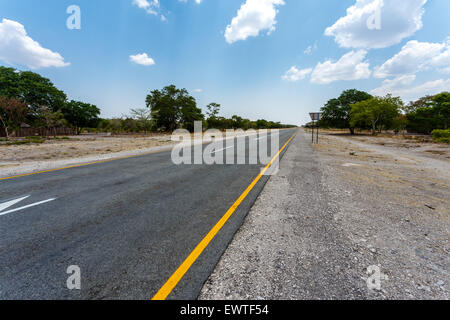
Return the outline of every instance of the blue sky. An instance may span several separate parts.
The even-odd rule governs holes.
[[[343,89],[356,88],[381,95],[391,92],[407,101],[421,96],[450,89],[450,2],[446,0],[206,0],[199,1],[193,0],[70,0],[17,0],[0,2],[0,64],[37,72],[49,78],[72,99],[98,104],[104,117],[120,116],[129,113],[130,108],[144,107],[147,92],[171,84],[188,89],[203,109],[210,102],[222,103],[222,116],[237,114],[254,120],[262,118],[301,125],[309,120],[308,112],[318,110],[328,99],[338,96]],[[81,11],[81,29],[67,29],[66,22],[69,16],[65,10],[71,5],[77,5]]]

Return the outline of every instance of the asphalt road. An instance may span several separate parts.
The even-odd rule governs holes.
[[[0,181],[0,299],[151,299],[192,251],[259,174],[262,165],[176,165],[172,163],[170,151],[159,153]],[[228,221],[170,294],[168,299],[196,299],[202,287],[267,181],[269,177],[262,177]],[[67,268],[72,265],[80,266],[81,273],[81,290],[68,290],[66,283],[68,277]],[[282,130],[280,134],[280,148],[294,134],[296,130]]]

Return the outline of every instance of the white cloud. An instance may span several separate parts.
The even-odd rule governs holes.
[[[448,68],[443,68],[439,70],[438,71],[442,73],[446,73],[450,74],[450,67],[446,67]]]
[[[388,60],[382,65],[376,68],[375,67],[374,76],[378,78],[384,78],[392,76],[397,76],[407,74],[413,74],[427,69],[431,67],[440,68],[445,71],[450,65],[450,41],[443,43],[437,43],[419,42],[414,40],[408,42],[401,50],[401,51]]]
[[[133,0],[132,4],[144,10],[148,13],[154,15],[158,15],[158,10],[160,6],[159,1],[160,0]]]
[[[423,7],[428,0],[357,0],[355,4],[347,9],[347,15],[339,19],[330,27],[325,30],[325,35],[335,37],[335,41],[342,47],[349,48],[385,48],[401,42],[405,38],[409,37],[422,28],[422,16],[424,12]],[[379,21],[379,25],[374,24],[370,26],[368,21]],[[372,20],[373,16],[378,19]]]
[[[0,60],[11,65],[20,65],[35,69],[49,67],[64,67],[70,65],[70,63],[66,63],[63,57],[58,53],[42,47],[38,42],[29,37],[23,25],[15,21],[3,19],[0,25]]]
[[[375,95],[382,96],[390,93],[395,96],[399,96],[405,101],[412,101],[416,100],[421,97],[428,95],[434,95],[444,91],[448,91],[450,87],[450,79],[441,79],[433,81],[429,81],[419,85],[415,86],[409,86],[415,79],[415,75],[411,75],[407,76],[403,76],[393,80],[384,80],[382,86],[371,91],[371,93]]]
[[[167,22],[167,17],[166,14],[168,13],[161,9],[160,1],[158,0],[133,0],[132,3],[134,5],[141,9],[145,10],[147,13],[152,15],[159,16],[162,22]],[[201,4],[203,0],[195,0],[196,5],[197,4]],[[189,0],[177,0],[180,2],[186,3]]]
[[[204,92],[203,91],[203,89],[194,89],[193,92],[198,93]]]
[[[195,0],[196,5],[197,4],[199,4],[203,1],[201,0]],[[179,0],[179,2],[185,2],[185,3],[189,0]]]
[[[416,76],[414,75],[405,75],[393,79],[391,80],[387,79],[383,81],[382,86],[371,91],[372,94],[379,96],[383,96],[389,93],[393,93],[399,91],[397,90],[402,90],[416,80]]]
[[[430,66],[438,68],[443,68],[438,71],[449,73],[450,67],[450,36],[446,41],[444,45],[443,51],[438,55],[432,58],[431,63],[430,61]]]
[[[305,49],[304,54],[309,55],[313,54],[312,53],[318,49],[317,40],[314,44],[309,46]]]
[[[326,84],[336,81],[345,80],[356,80],[369,78],[371,74],[370,65],[367,61],[364,60],[368,52],[364,50],[357,51],[352,51],[342,56],[336,63],[329,60],[322,63],[318,63],[311,75],[311,83]]]
[[[313,69],[311,68],[299,70],[296,66],[294,66],[290,68],[282,77],[283,80],[294,82],[301,80],[307,77],[311,73]]]
[[[131,61],[137,64],[146,66],[150,66],[155,64],[155,61],[151,58],[145,53],[141,53],[143,54],[131,55],[130,56],[130,61]]]
[[[225,32],[226,41],[230,44],[240,40],[245,40],[249,37],[253,36],[254,37],[259,35],[260,31],[267,30],[269,34],[275,30],[276,18],[278,10],[275,6],[284,5],[284,0],[247,0],[240,8],[237,13],[237,16],[232,19],[231,24],[228,25]]]

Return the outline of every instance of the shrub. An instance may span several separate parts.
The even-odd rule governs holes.
[[[18,140],[14,141],[10,141],[6,144],[9,145],[25,145],[34,143],[35,144],[41,144],[45,142],[47,138],[43,137],[35,136],[30,136],[23,139]]]
[[[21,141],[12,141],[7,143],[7,145],[22,145],[29,144],[32,142],[29,140],[25,140]]]
[[[32,137],[27,137],[26,139],[33,143],[38,143],[38,144],[42,143],[46,141],[46,138],[44,137],[34,136],[30,136]]]
[[[432,133],[433,140],[439,142],[450,143],[450,129],[446,129],[448,130],[434,130]]]

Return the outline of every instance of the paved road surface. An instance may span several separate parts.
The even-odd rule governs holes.
[[[170,151],[148,155],[0,181],[0,299],[151,299],[155,294],[260,172],[261,165],[173,165]],[[245,217],[268,178],[264,176],[238,208],[234,214],[170,294],[169,299],[196,299],[204,282],[214,269],[217,262]],[[78,265],[81,269],[81,290],[68,290],[66,286],[68,275],[66,271],[69,265]],[[294,134],[295,130],[280,131],[280,147]],[[26,207],[35,203],[39,205]]]

